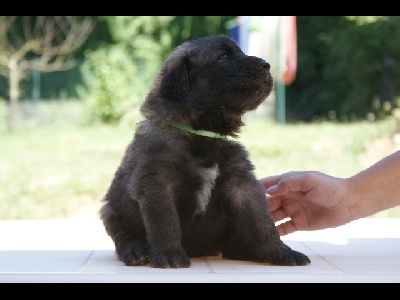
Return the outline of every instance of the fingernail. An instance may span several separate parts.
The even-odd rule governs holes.
[[[275,185],[270,187],[265,191],[269,193],[271,192],[274,192],[277,188],[277,186]]]

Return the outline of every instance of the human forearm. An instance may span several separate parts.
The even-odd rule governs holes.
[[[398,151],[381,160],[375,164],[361,172],[348,179],[349,198],[349,207],[354,219],[357,219],[369,216],[378,212],[400,205],[400,151]]]

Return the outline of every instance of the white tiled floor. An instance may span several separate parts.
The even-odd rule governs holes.
[[[184,269],[155,269],[148,266],[128,267],[116,260],[113,243],[106,233],[100,221],[51,220],[47,221],[0,221],[0,282],[158,282],[178,283],[195,282],[400,282],[400,219],[362,219],[338,228],[309,232],[299,232],[283,237],[284,242],[294,249],[307,254],[311,260],[310,266],[288,267],[279,267],[245,261],[234,261],[213,257],[192,259],[192,267]]]

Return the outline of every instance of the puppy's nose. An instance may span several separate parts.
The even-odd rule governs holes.
[[[260,61],[260,65],[262,68],[266,68],[269,72],[270,68],[270,64],[264,60],[262,60]]]

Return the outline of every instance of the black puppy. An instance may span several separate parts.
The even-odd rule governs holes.
[[[244,113],[255,109],[268,97],[273,87],[270,65],[261,58],[245,55],[237,44],[227,36],[211,36],[184,43],[178,47],[165,62],[157,76],[147,97],[141,108],[145,120],[139,124],[133,140],[127,147],[125,154],[106,195],[100,214],[107,232],[114,241],[118,258],[127,265],[143,265],[149,262],[152,267],[163,268],[173,268],[190,267],[190,257],[221,255],[229,259],[254,261],[286,266],[305,265],[311,263],[307,256],[291,249],[282,242],[269,211],[264,189],[253,174],[254,167],[249,160],[247,151],[237,142],[228,137],[235,137],[243,123],[241,119]]]

